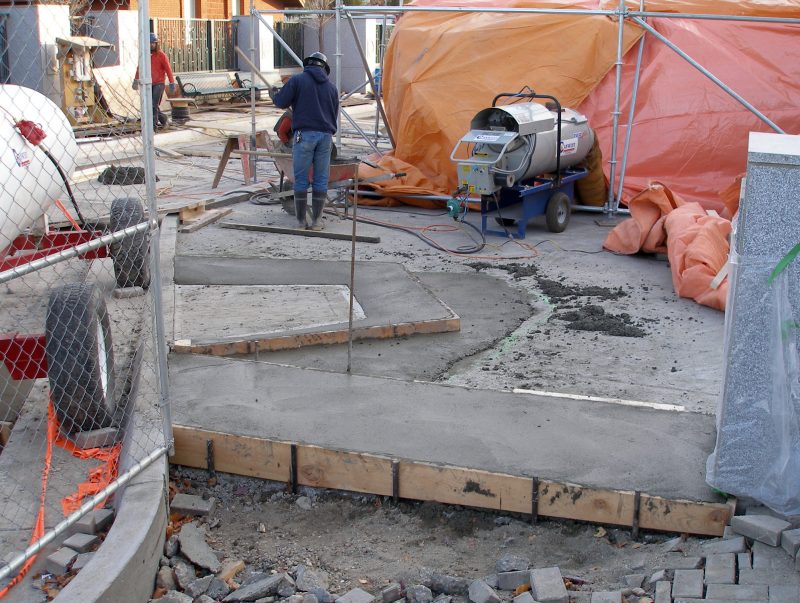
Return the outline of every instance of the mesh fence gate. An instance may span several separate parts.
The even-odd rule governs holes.
[[[146,166],[153,150],[150,86],[144,77],[138,92],[131,88],[139,60],[142,20],[136,10],[124,10],[116,0],[80,4],[24,2],[0,2],[0,183],[0,486],[0,600],[26,585],[11,586],[41,546],[39,560],[23,579],[44,590],[56,589],[66,581],[41,573],[41,561],[58,546],[66,526],[94,507],[114,507],[108,493],[167,451],[169,435],[163,336],[159,336],[160,294],[156,287],[158,251],[154,200],[152,170]]]

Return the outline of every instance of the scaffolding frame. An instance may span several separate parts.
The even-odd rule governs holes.
[[[341,91],[341,20],[346,19],[350,25],[360,57],[367,72],[368,80],[358,90],[369,84],[376,88],[372,75],[366,67],[367,61],[353,25],[353,15],[382,15],[385,25],[387,17],[405,13],[424,12],[523,14],[552,14],[581,16],[605,16],[618,21],[617,54],[615,64],[615,81],[614,104],[612,108],[612,129],[611,156],[608,160],[609,168],[609,191],[603,207],[575,206],[579,210],[605,213],[608,217],[628,212],[620,208],[633,128],[643,52],[648,34],[666,46],[777,133],[786,134],[783,130],[756,107],[652,26],[647,19],[674,19],[710,21],[754,22],[758,23],[800,25],[800,18],[794,18],[692,13],[670,13],[645,10],[645,0],[640,0],[639,10],[630,10],[622,0],[615,9],[486,8],[423,6],[347,6],[336,0],[334,8],[322,10],[316,9],[256,10],[251,0],[251,15],[254,22],[250,35],[254,38],[255,22],[260,21],[301,66],[301,61],[262,16],[268,14],[291,15],[309,15],[330,14],[336,17],[336,46],[335,61],[337,77],[336,86]],[[620,122],[620,104],[622,85],[622,69],[624,64],[624,29],[627,21],[635,24],[643,30],[638,46],[631,100],[626,127],[626,134],[619,169],[617,157]],[[376,152],[380,120],[382,117],[390,141],[394,149],[394,137],[389,128],[379,95],[376,95],[377,108],[374,143],[346,112],[340,107],[340,112]],[[252,128],[252,138],[255,143],[255,90],[251,95]],[[436,199],[445,200],[446,196],[405,194],[402,198]],[[386,41],[381,40],[381,69],[382,75]],[[341,118],[337,134],[337,144],[341,144]],[[255,58],[254,41],[251,45],[251,60]],[[254,164],[251,173],[256,173]],[[382,30],[385,37],[386,26]]]

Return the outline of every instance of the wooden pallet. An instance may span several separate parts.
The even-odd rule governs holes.
[[[733,512],[733,504],[676,500],[635,492],[596,488],[541,479],[355,452],[328,449],[317,446],[209,431],[191,427],[174,425],[175,453],[170,462],[176,464],[271,480],[286,482],[294,489],[301,485],[342,490],[408,499],[462,505],[492,510],[528,514],[535,520],[541,516],[631,527],[635,533],[640,529],[713,536],[721,536]]]

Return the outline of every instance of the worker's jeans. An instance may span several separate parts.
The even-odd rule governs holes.
[[[313,167],[312,191],[327,192],[332,141],[332,135],[324,132],[305,130],[301,132],[295,132],[292,150],[293,154],[294,186],[295,192],[306,193],[309,185],[309,171]],[[300,138],[298,143],[298,133]]]
[[[160,111],[159,107],[165,90],[165,84],[152,84],[153,124],[154,129],[159,127],[167,125],[168,121],[167,115]]]

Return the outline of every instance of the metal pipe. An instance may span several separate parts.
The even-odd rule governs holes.
[[[0,274],[0,284],[8,282],[14,279],[79,256],[117,242],[141,232],[149,230],[157,231],[157,221],[153,219],[97,238],[87,242],[35,260],[21,266],[14,267]]]
[[[271,32],[272,36],[276,39],[292,58],[296,61],[298,65],[302,66],[303,62],[292,49],[282,38],[268,22],[263,18],[262,13],[266,13],[270,14],[277,13],[279,14],[283,11],[257,11],[253,10],[252,12],[267,29]]]
[[[611,209],[612,213],[616,213],[622,198],[624,182],[635,114],[635,108],[638,95],[638,91],[643,53],[646,37],[646,33],[640,38],[635,71],[631,102],[622,158],[622,163],[620,167],[618,193]],[[642,8],[644,4],[644,0],[640,0]]]
[[[578,15],[614,16],[618,10],[584,9],[557,9],[535,8],[491,8],[441,7],[393,6],[360,6],[349,10],[357,14],[386,13],[386,14],[420,12],[484,13],[557,14]],[[261,14],[287,14],[291,15],[318,14],[335,14],[334,10],[290,9],[286,10],[260,10]]]
[[[353,19],[349,12],[345,12],[349,24],[352,32],[355,44],[370,83],[375,91],[376,88],[373,76],[369,69],[369,66],[360,41]],[[395,140],[384,111],[380,96],[376,95],[376,102],[377,108],[385,125],[386,131],[391,143],[393,149],[396,147]]]
[[[256,48],[255,43],[257,22],[252,14],[255,9],[254,0],[250,0],[250,17],[251,21],[250,34],[250,59],[246,60],[251,70],[251,81],[254,85],[256,73],[261,76],[260,70],[255,66],[255,52]],[[250,92],[251,116],[251,145],[254,150],[257,144],[256,115],[256,87],[252,86]],[[253,183],[257,182],[257,163],[254,157],[250,157],[250,169],[253,180]],[[237,45],[236,49],[243,58],[245,53],[241,53]]]
[[[162,446],[151,453],[141,461],[132,466],[124,475],[119,477],[113,482],[82,504],[80,508],[68,516],[38,540],[32,544],[22,553],[11,560],[7,565],[0,569],[0,581],[4,580],[25,563],[27,559],[35,555],[69,528],[88,512],[140,473],[155,461],[167,452],[167,448]]]
[[[571,208],[574,211],[579,211],[591,213],[607,213],[604,207],[591,206],[581,205],[572,205]],[[630,211],[627,209],[617,209],[615,213],[625,215],[630,215]]]
[[[619,22],[618,35],[616,69],[615,91],[614,104],[612,115],[612,139],[609,175],[609,191],[605,206],[606,213],[610,212],[615,204],[614,193],[614,189],[617,159],[616,158],[619,124],[621,85],[622,63],[624,36],[625,14],[625,0],[620,0],[619,8],[617,13]]]
[[[352,90],[348,93],[340,98],[340,102],[346,100],[362,89],[368,84],[369,84],[369,80],[366,80],[366,81],[357,87]]]
[[[723,82],[686,53],[647,23],[638,17],[633,17],[633,21],[638,24],[666,45],[704,75],[755,115],[771,128],[778,133],[785,134],[783,130],[768,118],[740,95],[734,91]]]
[[[346,373],[351,374],[351,361],[353,337],[353,311],[354,303],[355,269],[356,233],[358,198],[358,165],[356,165],[354,175],[353,200],[352,230],[350,279],[348,333],[348,347],[347,364]],[[346,195],[345,197],[345,208],[346,206]]]
[[[336,52],[335,56],[336,74],[336,87],[337,95],[341,95],[342,90],[341,85],[341,34],[340,30],[341,24],[341,0],[336,0],[335,29]],[[339,103],[339,108],[337,112],[337,122],[336,143],[337,147],[341,147],[341,113],[342,115],[341,103]]]
[[[767,23],[788,24],[800,24],[800,18],[763,17],[755,16],[729,15],[699,14],[691,14],[652,12],[641,10],[639,11],[631,11],[627,14],[632,17],[681,19],[702,20]]]
[[[379,49],[378,61],[381,77],[383,79],[384,59],[386,44],[387,15],[383,13],[382,17],[381,34],[378,47]],[[378,142],[379,136],[380,117],[376,111],[374,126],[374,134],[376,143]],[[376,99],[382,96],[382,92],[376,88],[373,88],[373,92],[376,98]]]
[[[359,133],[373,150],[377,154],[381,155],[383,154],[377,146],[368,136],[363,130],[344,109],[340,110],[342,116],[346,118],[354,129]]]

